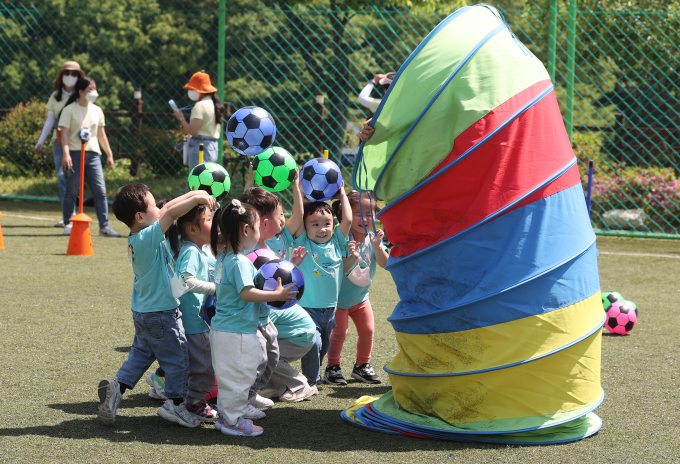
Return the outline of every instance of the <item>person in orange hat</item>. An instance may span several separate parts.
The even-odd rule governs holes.
[[[46,106],[48,111],[44,126],[38,142],[35,147],[35,154],[41,157],[44,144],[48,135],[52,132],[53,152],[53,156],[56,170],[59,196],[60,201],[63,205],[67,182],[67,178],[61,166],[63,155],[62,147],[57,137],[57,129],[58,117],[67,100],[73,93],[75,85],[79,76],[81,77],[85,75],[84,71],[80,69],[79,63],[72,61],[67,61],[57,73],[54,85],[54,91],[51,95]],[[55,227],[65,227],[64,221],[61,221],[55,224]]]
[[[198,164],[199,144],[204,144],[204,162],[216,162],[218,158],[218,140],[220,136],[221,126],[225,111],[216,93],[217,89],[211,84],[209,75],[203,72],[197,72],[191,78],[188,84],[183,87],[188,90],[188,97],[196,103],[190,114],[190,122],[187,122],[182,111],[178,110],[173,114],[179,120],[183,130],[190,136],[188,143],[187,162],[190,171]]]

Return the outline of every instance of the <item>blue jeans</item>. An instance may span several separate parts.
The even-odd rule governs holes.
[[[313,320],[316,326],[316,337],[314,345],[311,348],[301,359],[302,374],[311,382],[318,382],[321,380],[320,373],[320,367],[327,352],[330,346],[330,334],[336,325],[335,318],[336,307],[331,308],[304,308]]]
[[[85,154],[85,181],[89,186],[95,201],[95,207],[100,229],[108,226],[108,206],[105,183],[100,155],[94,152],[87,151]],[[80,173],[80,151],[71,153],[73,165],[73,173],[68,176],[66,192],[62,203],[64,224],[68,226],[70,218],[75,209],[76,199],[79,193]]]
[[[218,158],[218,143],[216,139],[203,136],[196,136],[189,139],[187,151],[187,163],[190,171],[198,164],[200,143],[204,144],[204,162],[217,162]]]
[[[64,172],[61,164],[63,157],[63,149],[61,145],[55,140],[53,143],[53,155],[56,171],[58,186],[60,203],[63,205],[67,183],[67,177]]]
[[[189,360],[187,341],[181,319],[181,313],[178,308],[171,310],[145,313],[132,311],[135,330],[135,335],[129,355],[116,375],[116,380],[133,388],[154,361],[158,360],[160,366],[165,372],[165,394],[167,398],[184,398],[187,384]]]

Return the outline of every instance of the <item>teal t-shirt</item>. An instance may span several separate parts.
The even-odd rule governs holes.
[[[172,294],[170,279],[174,271],[175,264],[168,244],[157,220],[154,224],[136,233],[128,235],[128,258],[132,264],[134,276],[131,307],[134,312],[157,312],[175,309],[179,306],[179,302]]]
[[[277,338],[286,340],[298,346],[305,347],[312,345],[315,341],[316,335],[316,326],[312,318],[303,308],[296,304],[286,309],[272,311],[270,317],[278,332]]]
[[[254,266],[242,253],[236,254],[229,252],[221,255],[218,260],[215,272],[216,294],[216,313],[211,322],[211,329],[218,331],[235,333],[252,334],[257,333],[259,309],[260,303],[247,302],[240,298],[240,292],[245,288],[254,286],[253,279],[256,273]]]
[[[280,234],[277,235],[272,239],[265,242],[266,245],[284,259],[289,260],[288,254],[289,248],[293,245],[294,239],[291,233],[286,225]]]
[[[206,295],[194,293],[190,291],[179,297],[180,308],[182,315],[182,321],[186,334],[194,334],[203,333],[209,331],[209,327],[201,317],[200,312],[205,300]],[[202,281],[209,281],[208,261],[204,252],[193,243],[187,241],[183,242],[178,256],[177,263],[180,274],[189,274]]]
[[[214,273],[216,265],[216,259],[209,246],[205,245],[202,250],[205,254],[208,266],[209,272],[209,281],[214,283]]]
[[[377,263],[373,246],[369,240],[365,240],[365,242],[360,244],[359,252],[364,262],[363,264],[359,259],[352,268],[345,271],[342,281],[338,301],[338,308],[346,309],[366,301],[369,297],[370,284],[364,287],[360,287],[353,283],[347,276],[356,266],[366,266],[370,267],[370,273],[371,281],[374,277],[377,269]],[[386,250],[382,242],[381,247]]]
[[[336,307],[340,288],[340,284],[343,277],[342,258],[348,256],[347,237],[343,236],[339,225],[334,231],[331,240],[323,244],[318,244],[309,239],[305,231],[292,242],[294,247],[303,246],[308,251],[308,255],[302,262],[299,267],[305,279],[304,293],[299,303],[303,308],[323,308]]]

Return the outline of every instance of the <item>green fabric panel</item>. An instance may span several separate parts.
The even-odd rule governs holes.
[[[393,396],[393,392],[389,391],[379,399],[372,403],[372,407],[382,413],[394,418],[420,427],[424,427],[451,432],[497,432],[501,434],[508,430],[518,430],[537,427],[547,427],[551,430],[560,426],[553,426],[549,425],[571,418],[577,418],[593,407],[593,405],[571,411],[543,416],[526,417],[462,424],[450,424],[438,418],[404,410]],[[504,436],[511,435],[535,434],[540,431],[534,431],[511,434],[504,434]]]
[[[526,55],[512,37],[509,31],[505,29],[487,42],[448,85],[407,139],[387,168],[376,190],[376,196],[389,203],[425,179],[451,151],[456,137],[493,109],[521,91],[541,80],[550,79],[540,60]],[[455,20],[435,37],[408,66],[388,98],[376,122],[376,131],[370,142],[364,146],[363,154],[368,170],[368,187],[372,187],[388,159],[405,133],[454,69],[477,43],[501,22],[488,9],[479,7]],[[448,66],[442,66],[441,61],[449,62]]]
[[[449,77],[471,49],[487,34],[501,23],[487,8],[473,8],[469,11],[453,21],[430,40],[420,53],[412,60],[394,84],[389,96],[386,100],[375,125],[376,131],[369,143],[365,144],[363,151],[368,171],[368,190],[372,190],[383,167],[401,139],[444,82]],[[367,179],[361,172],[362,180]],[[362,190],[364,185],[361,181]]]

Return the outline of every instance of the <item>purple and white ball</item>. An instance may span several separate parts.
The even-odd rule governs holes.
[[[307,198],[313,201],[326,201],[331,199],[338,191],[341,187],[343,181],[340,169],[335,162],[325,158],[316,158],[306,162],[302,169],[301,180],[302,188]]]
[[[302,273],[294,264],[289,261],[281,259],[273,259],[264,264],[259,270],[254,279],[255,288],[265,291],[275,291],[277,287],[277,279],[281,277],[281,282],[283,287],[294,284],[293,290],[298,292],[295,300],[289,302],[283,301],[274,301],[265,303],[270,309],[279,310],[289,308],[298,302],[304,293],[304,279]]]

